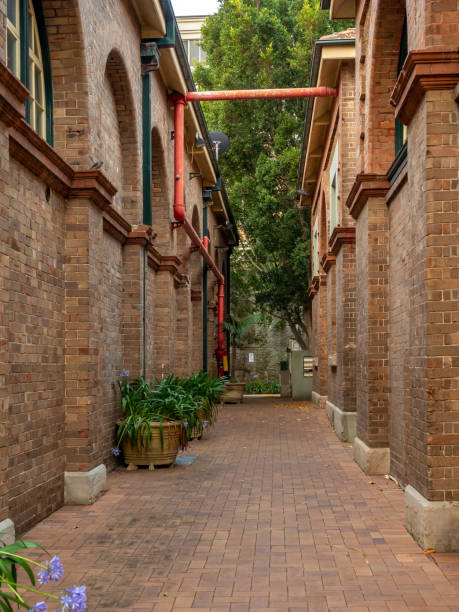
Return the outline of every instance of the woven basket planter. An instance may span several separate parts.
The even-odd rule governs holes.
[[[125,463],[128,464],[127,470],[135,470],[140,465],[148,465],[150,470],[154,470],[154,466],[161,465],[170,465],[174,463],[178,452],[180,441],[180,435],[182,428],[182,424],[175,421],[163,421],[162,425],[163,435],[163,444],[161,444],[160,429],[160,422],[151,422],[152,436],[147,448],[143,447],[139,449],[132,445],[129,439],[123,440],[123,451]]]
[[[230,382],[225,383],[225,388],[221,398],[223,403],[242,403],[245,386],[245,383],[234,382]]]

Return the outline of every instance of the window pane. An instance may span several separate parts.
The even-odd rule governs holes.
[[[35,97],[37,101],[40,105],[43,105],[43,94],[42,79],[42,75],[41,70],[36,65],[34,70],[35,74]]]
[[[43,122],[43,112],[35,103],[35,129],[39,134],[43,136],[43,132],[42,128]]]
[[[205,63],[206,59],[206,53],[201,47],[200,52],[200,61],[203,63]]]
[[[13,73],[17,75],[18,71],[17,60],[17,48],[18,42],[11,32],[7,31],[7,63],[8,67]]]
[[[17,17],[16,4],[16,0],[8,0],[7,7],[7,16],[10,22],[15,26],[17,26]]]
[[[189,41],[190,64],[192,65],[197,62],[199,61],[199,47],[197,43],[199,41]]]

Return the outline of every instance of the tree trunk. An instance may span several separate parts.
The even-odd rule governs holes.
[[[286,316],[290,328],[296,340],[300,346],[301,350],[307,350],[308,348],[307,344],[303,336],[301,335],[296,326],[292,320],[289,316]]]

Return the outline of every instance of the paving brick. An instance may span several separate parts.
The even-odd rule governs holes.
[[[63,507],[25,534],[63,559],[66,583],[87,583],[91,611],[114,610],[282,610],[459,610],[459,554],[425,555],[404,529],[403,493],[393,481],[373,475],[371,485],[353,461],[350,445],[338,442],[322,410],[312,404],[258,399],[222,409],[218,423],[204,440],[194,442],[187,452],[198,457],[192,465],[131,473],[121,469],[109,474],[109,491],[91,507]],[[222,551],[217,554],[212,552],[215,545]]]

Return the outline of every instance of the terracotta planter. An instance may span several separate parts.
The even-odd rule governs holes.
[[[225,389],[222,395],[222,403],[242,403],[245,386],[245,383],[235,382],[228,381],[225,385]]]
[[[151,422],[152,432],[152,437],[147,448],[141,447],[139,451],[135,446],[132,445],[129,439],[124,439],[122,444],[125,463],[128,464],[127,471],[136,470],[139,465],[148,465],[150,470],[153,470],[155,465],[170,465],[174,463],[178,452],[180,441],[180,435],[182,427],[181,423],[174,421],[163,421],[162,425],[163,433],[163,444],[161,444],[160,429],[160,422]]]

